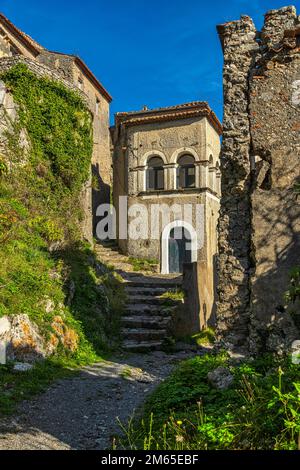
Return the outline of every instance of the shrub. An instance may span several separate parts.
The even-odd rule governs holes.
[[[225,355],[207,355],[203,357],[198,357],[182,362],[175,370],[154,392],[147,401],[143,411],[143,419],[131,419],[127,425],[121,425],[127,439],[120,442],[120,446],[133,449],[188,450],[200,450],[239,449],[243,450],[272,449],[295,450],[299,448],[300,430],[300,397],[299,366],[291,364],[289,358],[281,363],[276,363],[277,359],[268,356],[252,361],[233,366]],[[230,367],[235,379],[233,386],[227,390],[216,390],[208,383],[207,373],[220,365]]]

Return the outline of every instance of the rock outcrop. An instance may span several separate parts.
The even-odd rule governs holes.
[[[49,338],[42,335],[37,325],[30,320],[27,314],[20,314],[18,315],[1,317],[0,322],[0,342],[5,349],[5,357],[3,362],[18,361],[22,363],[27,363],[31,364],[43,359],[54,354],[60,344],[66,350],[73,352],[77,350],[79,339],[78,334],[72,329],[65,324],[63,319],[60,315],[55,316],[51,325],[52,331]]]

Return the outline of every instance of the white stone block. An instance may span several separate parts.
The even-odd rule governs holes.
[[[4,317],[0,318],[0,336],[9,332],[11,328],[11,324],[8,318],[7,317]]]
[[[295,106],[299,106],[300,104],[300,80],[297,80],[293,82],[292,87],[292,104]]]
[[[6,364],[6,341],[0,341],[0,364]]]

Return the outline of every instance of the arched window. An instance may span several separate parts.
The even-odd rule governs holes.
[[[164,188],[164,170],[163,165],[164,163],[161,157],[160,157],[155,156],[150,158],[148,162],[147,179],[147,190],[163,190]]]
[[[178,160],[177,186],[179,189],[188,188],[194,188],[195,186],[195,161],[193,156],[189,155],[182,155]]]

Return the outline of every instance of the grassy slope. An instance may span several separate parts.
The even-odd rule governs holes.
[[[121,284],[111,271],[102,267],[101,275],[97,275],[97,266],[94,254],[87,245],[81,242],[79,224],[81,214],[79,201],[82,184],[88,178],[92,149],[92,129],[90,115],[80,97],[57,83],[35,77],[24,65],[15,67],[1,77],[12,92],[15,101],[19,107],[19,119],[13,123],[7,116],[9,132],[1,137],[6,153],[0,157],[0,317],[5,315],[26,314],[37,324],[47,342],[56,333],[53,327],[53,320],[58,316],[62,317],[69,341],[60,341],[55,355],[29,372],[21,375],[13,372],[11,366],[0,368],[0,413],[11,411],[17,401],[42,389],[54,379],[69,372],[69,368],[98,360],[111,349],[118,336],[118,319],[124,297]],[[30,145],[26,152],[20,145],[24,129]],[[45,307],[50,298],[53,305],[51,311]]]

